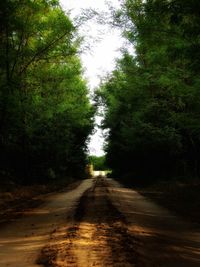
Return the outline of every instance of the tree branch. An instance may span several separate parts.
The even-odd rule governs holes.
[[[37,57],[41,57],[39,56],[41,55],[50,48],[58,42],[68,34],[69,33],[68,31],[66,32],[61,36],[55,40],[54,40],[45,47],[36,53],[27,63],[22,69],[19,73],[19,75],[22,75],[26,70],[29,66],[29,65],[35,61]]]

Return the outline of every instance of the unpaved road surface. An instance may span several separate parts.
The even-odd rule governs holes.
[[[41,250],[48,241],[51,234],[64,225],[67,225],[67,221],[70,221],[77,202],[83,193],[92,186],[93,181],[91,180],[85,180],[75,189],[71,191],[55,194],[53,194],[46,199],[44,204],[38,208],[31,210],[21,218],[19,218],[0,229],[0,267],[33,267],[38,266],[37,261],[38,256]]]
[[[66,267],[90,267],[94,266],[99,267],[127,267],[131,266],[140,267],[195,267],[200,266],[200,233],[197,225],[188,224],[184,222],[179,218],[171,215],[168,211],[149,201],[133,190],[125,188],[115,181],[111,179],[107,179],[103,177],[99,177],[95,179],[86,180],[75,190],[68,192],[51,196],[43,206],[38,209],[34,209],[32,214],[18,220],[0,230],[0,266],[18,266],[22,267],[27,266]]]

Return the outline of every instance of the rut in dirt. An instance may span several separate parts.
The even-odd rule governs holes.
[[[93,187],[86,191],[80,199],[74,217],[74,222],[71,228],[66,229],[65,234],[61,233],[57,233],[52,239],[57,239],[57,242],[43,249],[42,254],[38,263],[48,266],[56,267],[60,266],[77,267],[88,267],[92,266],[103,267],[105,266],[122,267],[136,266],[137,261],[136,244],[135,238],[129,233],[124,216],[114,207],[109,199],[106,180],[102,177],[98,177],[94,183]]]

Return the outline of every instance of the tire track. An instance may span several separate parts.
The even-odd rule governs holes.
[[[124,216],[114,207],[109,199],[107,185],[104,178],[99,177],[94,184],[94,186],[85,192],[80,199],[74,217],[74,222],[71,228],[65,229],[61,229],[56,233],[54,233],[52,237],[54,244],[49,245],[49,250],[47,247],[43,252],[42,258],[47,260],[43,263],[44,266],[57,267],[88,267],[92,266],[101,267],[125,267],[136,266],[137,256],[135,248],[136,246],[136,239],[129,233]]]

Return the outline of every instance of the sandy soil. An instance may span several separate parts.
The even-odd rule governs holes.
[[[195,267],[200,266],[200,232],[197,225],[189,224],[170,214],[170,212],[160,207],[142,196],[134,190],[123,188],[120,184],[113,180],[102,177],[84,181],[78,188],[70,192],[54,195],[39,209],[34,209],[32,213],[25,218],[17,221],[0,230],[0,266],[30,267],[39,265],[49,267],[129,267]]]
[[[46,266],[67,267],[90,267],[94,266],[99,267],[127,267],[131,266],[142,267],[197,267],[200,263],[200,234],[196,225],[184,223],[178,218],[172,215],[166,210],[146,199],[135,191],[123,187],[118,183],[112,179],[98,178],[95,182],[92,188],[86,191],[81,198],[74,217],[74,221],[72,221],[70,227],[64,227],[52,234],[51,241],[43,250],[41,254],[40,261]]]
[[[44,247],[45,243],[49,241],[50,234],[58,229],[73,217],[73,212],[78,201],[81,196],[88,188],[92,186],[92,180],[84,180],[77,188],[71,191],[51,195],[46,198],[44,204],[38,208],[29,211],[21,218],[19,218],[0,229],[0,266],[3,267],[7,266],[14,267],[28,267],[39,266],[36,262],[41,249]]]
[[[87,190],[80,200],[74,219],[74,225],[69,228],[63,229],[60,231],[60,235],[55,234],[52,240],[52,244],[49,244],[49,248],[47,247],[45,251],[47,258],[45,266],[67,266],[71,267],[110,266],[128,266],[136,266],[132,263],[135,261],[135,255],[133,247],[134,245],[134,238],[130,238],[127,232],[127,228],[125,224],[124,218],[111,203],[108,197],[108,190],[104,179],[99,178],[91,189]],[[57,255],[53,254],[53,258],[49,257],[53,251],[57,251]],[[57,237],[57,243],[54,242]]]
[[[172,267],[195,267],[200,266],[200,230],[198,225],[184,222],[179,218],[173,215],[167,210],[150,201],[135,191],[130,189],[124,188],[117,182],[110,179],[108,179],[109,189],[109,196],[116,208],[125,216],[128,226],[128,228],[131,234],[138,238],[139,241],[136,249],[139,260],[139,266]]]
[[[48,195],[53,194],[60,192],[64,192],[72,190],[80,185],[82,181],[80,180],[75,181],[71,180],[71,183],[68,179],[67,181],[59,182],[58,184],[54,183],[43,185],[33,185],[27,186],[17,185],[11,184],[9,189],[9,185],[5,186],[0,183],[0,228],[4,223],[4,225],[14,220],[23,216],[25,212],[33,209],[43,204],[44,200]]]
[[[140,193],[147,198],[168,209],[175,215],[179,216],[183,218],[189,222],[196,223],[200,224],[200,193],[199,195],[200,189],[200,180],[198,179],[180,180],[162,181],[158,181],[151,185],[142,187],[138,187],[136,190]]]

